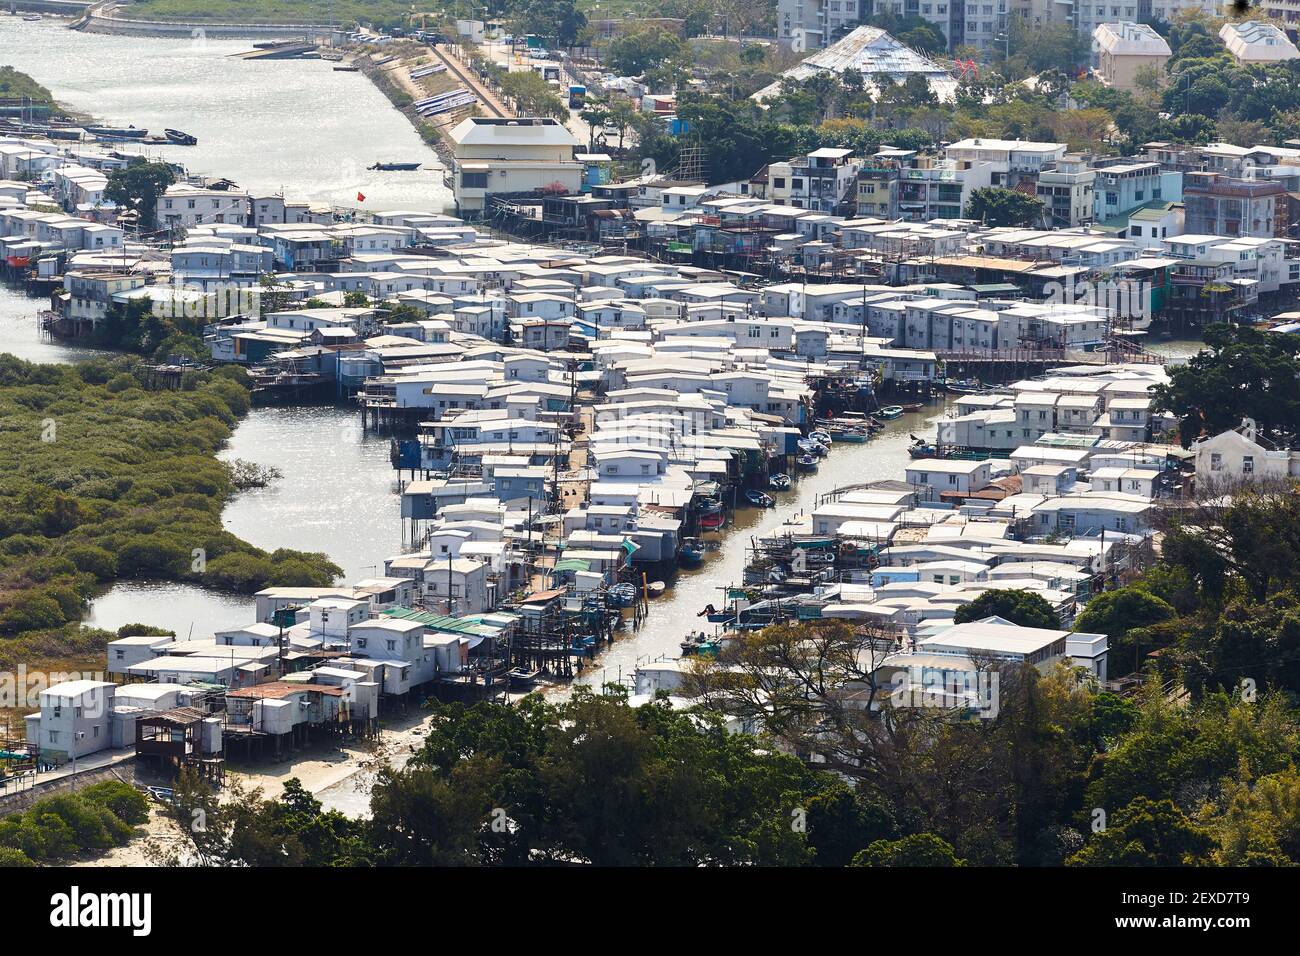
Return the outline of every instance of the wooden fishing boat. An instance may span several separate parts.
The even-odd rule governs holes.
[[[679,563],[690,566],[696,566],[703,562],[705,551],[704,544],[694,537],[687,537],[682,539],[678,552]]]
[[[877,415],[884,420],[893,420],[899,418],[904,412],[904,407],[897,405],[889,405],[878,410]]]
[[[541,672],[535,669],[516,668],[509,671],[507,675],[511,687],[516,688],[528,687],[535,684]]]
[[[720,511],[703,515],[700,519],[700,525],[703,530],[713,531],[721,529],[726,523],[726,516],[724,512]]]

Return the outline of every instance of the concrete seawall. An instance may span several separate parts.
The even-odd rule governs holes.
[[[75,792],[91,785],[111,780],[123,781],[134,785],[137,781],[137,764],[133,758],[107,766],[86,770],[73,775],[60,776],[46,782],[39,782],[29,789],[12,791],[0,797],[0,818],[25,810],[39,800],[62,794]]]

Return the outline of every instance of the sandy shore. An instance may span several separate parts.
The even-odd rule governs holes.
[[[285,782],[296,777],[309,792],[318,795],[356,776],[367,789],[369,780],[384,766],[401,766],[422,743],[431,723],[431,714],[416,710],[389,722],[381,731],[377,741],[341,749],[324,745],[296,753],[291,758],[275,763],[261,763],[248,768],[229,767],[227,771],[228,786],[221,792],[223,801],[235,798],[237,789],[243,795],[259,789],[264,800],[277,799],[282,793]],[[164,865],[184,844],[173,823],[158,807],[152,807],[150,819],[130,843],[94,857],[74,862],[71,866],[148,867]]]

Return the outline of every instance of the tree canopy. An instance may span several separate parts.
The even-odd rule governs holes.
[[[991,616],[998,616],[1018,626],[1051,629],[1060,629],[1060,618],[1048,602],[1040,594],[1022,589],[994,589],[983,592],[973,601],[958,608],[954,615],[954,623],[961,623],[978,620]]]
[[[1202,434],[1215,434],[1239,426],[1244,417],[1254,419],[1260,436],[1288,445],[1300,436],[1300,337],[1266,332],[1247,327],[1212,325],[1203,330],[1207,348],[1192,356],[1185,364],[1169,368],[1169,382],[1153,388],[1153,411],[1173,413],[1179,420],[1179,437],[1185,447]]]
[[[152,229],[156,224],[156,202],[176,180],[175,172],[168,163],[150,162],[135,157],[128,167],[110,172],[104,196],[122,208],[137,211],[141,228]]]

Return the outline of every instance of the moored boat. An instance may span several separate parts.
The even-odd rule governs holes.
[[[818,429],[810,432],[808,437],[813,440],[825,445],[829,445],[833,443],[833,439],[830,433],[826,430]]]
[[[682,539],[678,552],[679,561],[684,565],[691,566],[696,566],[702,563],[705,553],[705,548],[698,538],[692,537],[687,537]]]
[[[509,671],[507,676],[511,687],[525,687],[532,686],[540,675],[540,671],[535,669],[520,668],[516,668]]]
[[[838,437],[840,441],[847,443],[863,443],[867,441],[868,437],[868,433],[865,429],[855,428],[847,429],[840,433]]]
[[[782,473],[778,473],[769,477],[769,486],[775,490],[788,490],[791,486],[791,480],[790,476]]]
[[[881,418],[887,420],[893,420],[899,418],[904,412],[904,407],[897,405],[883,406],[876,414]]]
[[[607,592],[607,602],[613,606],[623,608],[629,607],[636,602],[637,590],[632,584],[623,583],[612,586]]]
[[[133,126],[129,126],[125,128],[92,125],[84,127],[86,132],[105,138],[130,139],[144,139],[148,134],[148,129],[139,129]]]
[[[180,145],[196,145],[198,141],[196,137],[192,135],[176,129],[166,128],[164,132],[165,137],[171,142]]]
[[[805,454],[800,456],[796,459],[796,463],[802,470],[810,472],[818,470],[818,462],[816,457],[810,454]]]
[[[702,529],[712,531],[721,529],[726,523],[726,514],[720,510],[716,512],[702,515],[700,519],[700,525]]]
[[[762,508],[775,507],[775,500],[769,495],[760,491],[751,489],[745,492],[745,497],[752,505]]]
[[[385,171],[411,171],[419,169],[422,164],[418,162],[412,163],[380,163],[378,162],[367,168],[370,170]]]

